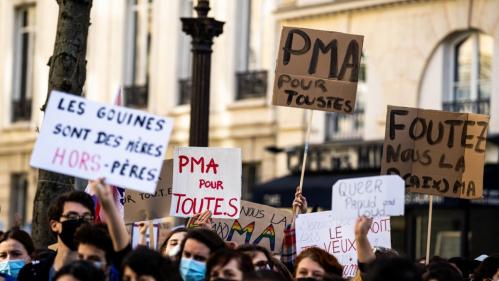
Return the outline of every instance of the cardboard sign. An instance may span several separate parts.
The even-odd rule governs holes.
[[[153,226],[153,231],[151,232],[149,228],[150,227],[148,227],[143,235],[144,235],[145,245],[142,245],[151,248],[151,240],[154,244],[154,249],[158,249],[158,248],[160,225],[159,223],[153,223],[152,228]],[[141,234],[140,233],[140,224],[138,223],[134,223],[131,228],[132,248],[135,248],[140,245]]]
[[[181,217],[189,217],[206,210],[210,210],[213,218],[238,218],[240,211],[241,185],[242,168],[241,159],[241,150],[234,148],[179,147],[176,147],[174,151],[173,166],[174,170],[173,177],[173,190],[171,208],[171,215]]]
[[[96,179],[105,176],[107,184],[134,189],[138,191],[151,193],[155,191],[167,145],[173,125],[172,120],[137,110],[128,109],[123,107],[92,102],[80,97],[55,91],[53,91],[50,96],[43,123],[32,154],[30,165],[34,167],[87,179]]]
[[[343,277],[354,276],[357,270],[357,258],[355,237],[354,230],[356,219],[347,219],[339,220],[335,219],[332,211],[319,212],[299,215],[296,220],[296,240],[297,254],[309,247],[317,247],[323,249],[337,258],[340,264],[344,266]],[[374,219],[368,234],[368,239],[373,247],[376,246],[380,247],[391,248],[390,225],[390,217],[380,217]]]
[[[483,197],[483,178],[486,140],[489,122],[489,116],[469,113],[457,113],[402,107],[388,106],[387,121],[382,160],[381,174],[398,174],[405,180],[407,191],[467,199],[473,199]]]
[[[272,105],[277,105],[328,111],[350,113],[354,111],[363,40],[363,36],[334,32],[291,27],[284,27],[281,33],[279,51],[276,66]]]
[[[405,191],[405,185],[403,180],[399,176],[393,175],[391,176],[381,176],[347,179],[339,180],[334,184],[332,194],[332,207],[331,209],[337,218],[355,218],[359,216],[375,217],[388,216],[399,216],[404,215]]]
[[[129,190],[125,191],[124,202],[124,215],[125,223],[133,223],[133,222],[157,219],[169,216],[170,212],[172,188],[172,184],[173,162],[171,158],[167,160],[164,160],[161,172],[156,190],[154,194],[140,192]]]
[[[287,225],[291,223],[293,217],[291,212],[282,210],[264,205],[242,200],[241,203],[241,210],[239,219],[232,220],[230,219],[212,219],[212,230],[216,232],[221,238],[228,242],[234,242],[239,245],[248,244],[255,244],[268,249],[271,253],[280,254],[281,252],[284,235],[284,231]]]

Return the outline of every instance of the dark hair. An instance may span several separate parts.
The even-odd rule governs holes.
[[[499,268],[499,256],[493,255],[495,256],[490,256],[485,259],[478,267],[475,271],[473,280],[480,280],[480,281],[486,278],[491,278],[496,273]]]
[[[463,278],[467,279],[469,277],[473,270],[472,269],[472,265],[471,261],[465,258],[461,257],[453,257],[448,260],[448,262],[456,266],[461,272],[463,276]]]
[[[300,262],[305,258],[309,258],[320,265],[324,270],[326,274],[334,274],[338,276],[342,276],[343,270],[343,266],[341,266],[335,257],[324,250],[316,247],[312,247],[306,249],[299,254],[296,259],[295,275],[296,277],[296,271]]]
[[[68,275],[72,276],[76,279],[80,281],[104,281],[105,277],[104,272],[98,269],[92,264],[86,261],[81,260],[79,261],[72,262],[62,267],[56,274],[53,280],[56,281],[61,277]]]
[[[257,252],[260,252],[264,254],[267,259],[268,262],[271,269],[274,267],[273,260],[271,255],[269,251],[265,248],[261,246],[252,244],[244,244],[239,246],[236,250],[245,254],[249,254],[250,258],[252,258],[253,259]]]
[[[286,280],[293,280],[293,276],[292,274],[284,263],[283,264],[280,260],[273,257],[272,257],[269,263],[272,264],[272,269],[278,273]]]
[[[283,277],[283,276],[276,272],[271,270],[259,270],[261,271],[257,271],[249,273],[248,276],[246,276],[244,280],[247,281],[289,281]]]
[[[423,280],[428,281],[426,280],[449,281],[462,281],[463,279],[460,272],[452,265],[446,261],[437,261],[430,263],[427,267],[426,271],[423,275]]]
[[[367,276],[367,281],[384,281],[388,280],[393,281],[422,281],[421,272],[416,265],[409,260],[405,258],[399,257],[390,257],[386,258],[380,258],[375,260],[372,266],[369,270]]]
[[[122,266],[122,277],[125,267],[129,267],[131,269],[139,276],[148,275],[152,276],[155,280],[160,281],[176,281],[180,280],[180,277],[178,271],[174,266],[171,261],[164,257],[160,253],[143,246],[139,246],[127,255],[124,260]]]
[[[9,239],[13,239],[17,241],[23,245],[27,252],[29,256],[33,256],[32,255],[35,249],[32,239],[28,233],[23,230],[22,230],[17,227],[15,227],[4,233],[3,234],[0,239],[0,243],[5,241]]]
[[[94,246],[102,250],[106,253],[106,262],[110,265],[111,258],[114,254],[112,240],[105,224],[97,224],[93,225],[85,223],[78,228],[75,233],[74,239],[77,246],[80,244],[86,244]]]
[[[225,242],[214,232],[207,229],[200,228],[194,229],[188,231],[185,238],[182,242],[181,249],[177,255],[177,260],[179,264],[182,256],[183,250],[187,241],[187,240],[191,239],[196,240],[206,246],[210,249],[210,254],[217,250],[222,248],[226,248]]]
[[[64,209],[64,204],[67,202],[75,202],[81,204],[89,210],[93,216],[95,216],[94,203],[91,196],[85,192],[81,191],[73,191],[67,192],[62,194],[51,202],[50,206],[48,210],[48,215],[49,223],[51,219],[52,220],[59,221]]]
[[[224,266],[228,264],[231,260],[236,260],[238,269],[242,272],[244,278],[249,273],[254,271],[252,262],[250,257],[238,251],[231,249],[226,248],[222,248],[211,255],[207,262],[206,280],[210,278],[212,269],[217,266]]]
[[[166,238],[162,244],[161,245],[159,249],[159,251],[160,253],[164,253],[164,251],[168,244],[168,242],[173,235],[177,233],[184,232],[188,232],[188,230],[186,227],[180,226],[182,227],[177,227],[171,230],[168,234]]]

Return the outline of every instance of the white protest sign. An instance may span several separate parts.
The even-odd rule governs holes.
[[[138,191],[151,193],[155,191],[163,160],[173,124],[171,119],[154,115],[141,111],[89,101],[81,97],[54,91],[52,91],[45,114],[43,123],[32,154],[30,165],[37,168],[87,179],[96,179],[104,176],[107,184],[134,189]]]
[[[299,215],[296,220],[296,248],[298,254],[305,249],[311,247],[317,247],[323,249],[337,258],[340,264],[344,266],[343,276],[354,276],[357,269],[357,258],[355,237],[354,230],[356,219],[344,219],[340,220],[336,219],[332,211],[326,211]],[[368,239],[372,246],[391,248],[390,227],[390,217],[380,217],[374,219],[370,230],[368,234]]]
[[[333,185],[332,196],[332,207],[331,209],[337,218],[355,218],[359,216],[375,217],[386,216],[400,216],[404,214],[405,191],[405,181],[397,175],[385,176],[365,177],[339,180]]]
[[[173,186],[171,208],[170,215],[180,217],[189,217],[206,210],[210,210],[213,218],[239,218],[240,211],[242,166],[241,161],[241,150],[237,148],[217,148],[195,147],[176,147],[174,150],[173,165],[174,169],[173,174]]]

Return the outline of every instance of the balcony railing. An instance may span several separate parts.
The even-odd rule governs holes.
[[[239,100],[258,97],[263,97],[266,95],[267,87],[267,71],[248,71],[246,72],[242,72],[236,73],[237,81],[237,99]]]
[[[326,118],[326,141],[351,140],[357,139],[361,139],[363,135],[364,119],[364,109],[358,108],[352,115],[345,114],[331,113],[327,113]]]
[[[443,102],[442,106],[443,110],[447,111],[458,112],[463,112],[485,114],[489,114],[490,110],[490,99],[486,99],[478,100],[458,100]]]
[[[31,119],[32,103],[32,102],[31,98],[27,99],[23,99],[17,100],[12,101],[12,122],[22,121],[26,121]]]
[[[178,104],[181,105],[190,104],[192,87],[192,81],[189,77],[185,79],[179,79],[179,97]]]
[[[148,85],[131,85],[133,86],[128,86],[124,87],[124,95],[125,101],[124,105],[128,107],[137,108],[147,108],[148,102]]]

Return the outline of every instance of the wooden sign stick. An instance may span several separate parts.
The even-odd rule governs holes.
[[[426,255],[426,259],[425,263],[428,265],[429,264],[430,256],[430,252],[431,234],[432,217],[433,201],[433,195],[429,195],[429,206],[428,225],[427,236]]]
[[[313,115],[313,110],[308,110],[309,114],[309,117],[307,125],[307,129],[304,147],[304,151],[302,164],[300,180],[299,188],[299,192],[302,192],[303,183],[304,177],[304,173],[306,168],[306,164],[308,152],[310,135],[312,119]]]

